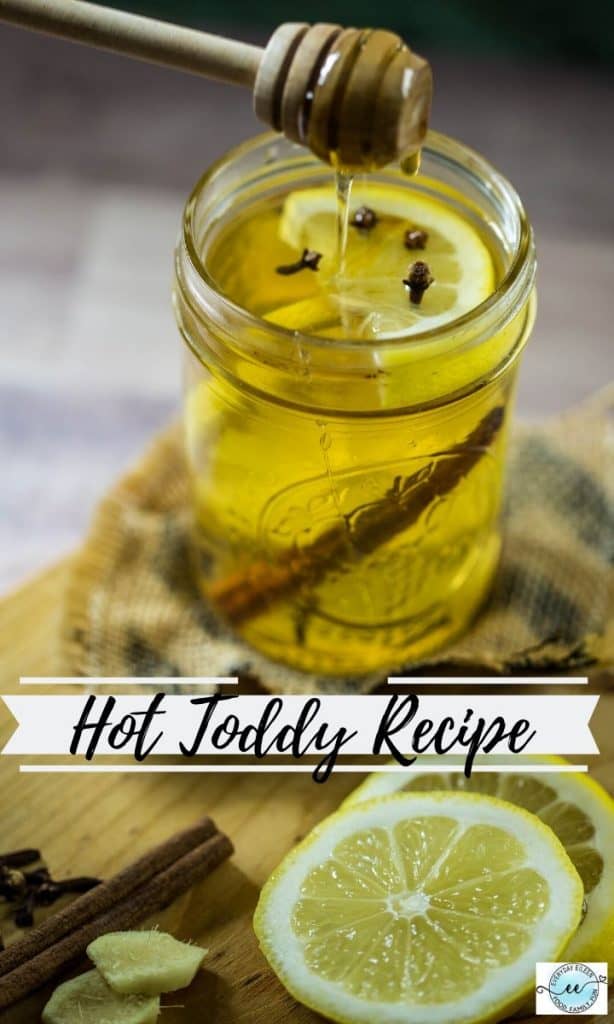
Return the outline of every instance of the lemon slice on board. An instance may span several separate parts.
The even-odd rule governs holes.
[[[334,1021],[350,1024],[469,1024],[498,1020],[521,1005],[534,984],[535,961],[555,961],[580,923],[583,892],[580,878],[556,836],[532,814],[492,797],[453,793],[403,794],[343,808],[318,826],[280,865],[264,887],[253,922],[263,952],[286,988],[300,1001]]]
[[[478,305],[493,292],[496,282],[495,267],[491,251],[476,226],[448,205],[425,194],[393,186],[356,184],[350,209],[366,204],[377,212],[377,225],[368,231],[349,226],[345,266],[341,275],[337,277],[337,199],[332,188],[318,187],[292,192],[285,201],[280,222],[279,233],[282,240],[299,252],[306,248],[323,253],[317,280],[326,296],[305,299],[271,311],[266,318],[284,327],[335,337],[335,325],[342,324],[342,336],[370,339],[387,339],[431,329],[453,320]],[[420,305],[411,305],[403,282],[410,264],[418,260],[426,260],[435,281],[424,295]],[[409,227],[418,227],[428,233],[426,249],[409,251],[404,247],[404,232]]]
[[[600,785],[584,773],[525,773],[521,771],[508,773],[475,773],[468,779],[461,773],[445,772],[446,760],[440,757],[437,766],[418,773],[373,773],[346,799],[346,806],[401,792],[413,793],[439,791],[489,794],[526,809],[536,815],[555,832],[582,879],[586,898],[586,911],[581,925],[566,951],[566,957],[583,961],[608,961],[614,959],[614,800]],[[567,764],[562,757],[531,757],[532,762]]]

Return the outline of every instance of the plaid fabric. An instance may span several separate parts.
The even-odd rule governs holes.
[[[562,674],[590,669],[603,670],[614,665],[614,434],[610,419],[614,403],[612,388],[571,413],[540,427],[517,426],[512,439],[501,563],[489,600],[469,631],[454,644],[426,662],[389,666],[393,674],[438,673]],[[239,675],[275,692],[365,692],[380,684],[387,674],[342,680],[308,675],[274,664],[244,645],[219,622],[198,593],[190,573],[188,486],[180,429],[176,425],[155,442],[147,457],[103,500],[82,550],[75,560],[67,592],[63,633],[64,657],[70,674],[93,676],[158,676]]]

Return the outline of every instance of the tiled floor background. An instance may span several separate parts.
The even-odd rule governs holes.
[[[258,130],[246,93],[4,27],[0,35],[0,591],[73,547],[85,528],[95,500],[179,405],[179,353],[169,302],[172,250],[184,197],[203,168],[226,148]],[[523,367],[518,406],[523,415],[550,414],[575,402],[614,377],[614,203],[613,198],[614,136],[609,125],[614,107],[614,77],[582,70],[534,66],[434,55],[437,88],[433,124],[480,149],[516,183],[534,222],[540,253],[540,306],[535,334]]]

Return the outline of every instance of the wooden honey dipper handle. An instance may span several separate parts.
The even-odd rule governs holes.
[[[220,80],[253,88],[256,114],[268,125],[309,148],[320,158],[348,169],[378,167],[419,149],[427,130],[432,87],[429,65],[392,33],[381,30],[342,29],[339,25],[291,23],[280,26],[264,48],[78,0],[0,0],[0,20]]]
[[[238,85],[253,86],[264,51],[259,47],[157,20],[79,0],[0,0],[0,19],[17,25],[108,50]]]

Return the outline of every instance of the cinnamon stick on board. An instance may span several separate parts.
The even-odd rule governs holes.
[[[79,924],[69,926],[58,940],[42,943],[39,935],[43,925],[29,936],[39,951],[2,976],[0,984],[0,1010],[10,1006],[52,979],[74,960],[83,954],[91,941],[107,932],[129,929],[170,904],[175,899],[201,881],[233,853],[233,846],[228,837],[214,829],[201,843],[198,839],[198,826],[182,835],[184,842],[179,844],[180,837],[173,837],[119,875],[86,894],[89,899],[88,913],[84,916],[83,907],[78,907],[74,919]],[[153,859],[164,866],[118,898],[118,881],[130,871],[133,877],[138,865]],[[185,844],[188,836],[197,837],[197,845],[177,854],[178,849]],[[78,900],[64,911],[64,927],[72,908],[84,900]],[[169,863],[166,853],[172,848],[176,854]],[[20,946],[21,942],[6,950],[1,957]],[[109,901],[109,889],[114,894]],[[208,828],[204,821],[200,828]]]
[[[474,429],[463,441],[449,449],[438,458],[409,477],[397,479],[392,487],[379,500],[330,527],[305,548],[284,551],[275,563],[260,562],[239,573],[213,583],[208,588],[208,597],[224,617],[234,625],[265,611],[274,602],[305,585],[315,586],[341,561],[349,556],[364,557],[413,524],[434,501],[450,493],[479,461],[493,443],[504,422],[504,409],[498,405],[485,415]]]
[[[153,848],[113,877],[77,899],[47,919],[0,953],[0,978],[35,956],[49,946],[93,917],[106,911],[157,874],[216,833],[216,826],[210,818],[206,817],[187,829],[175,834],[163,843]]]

